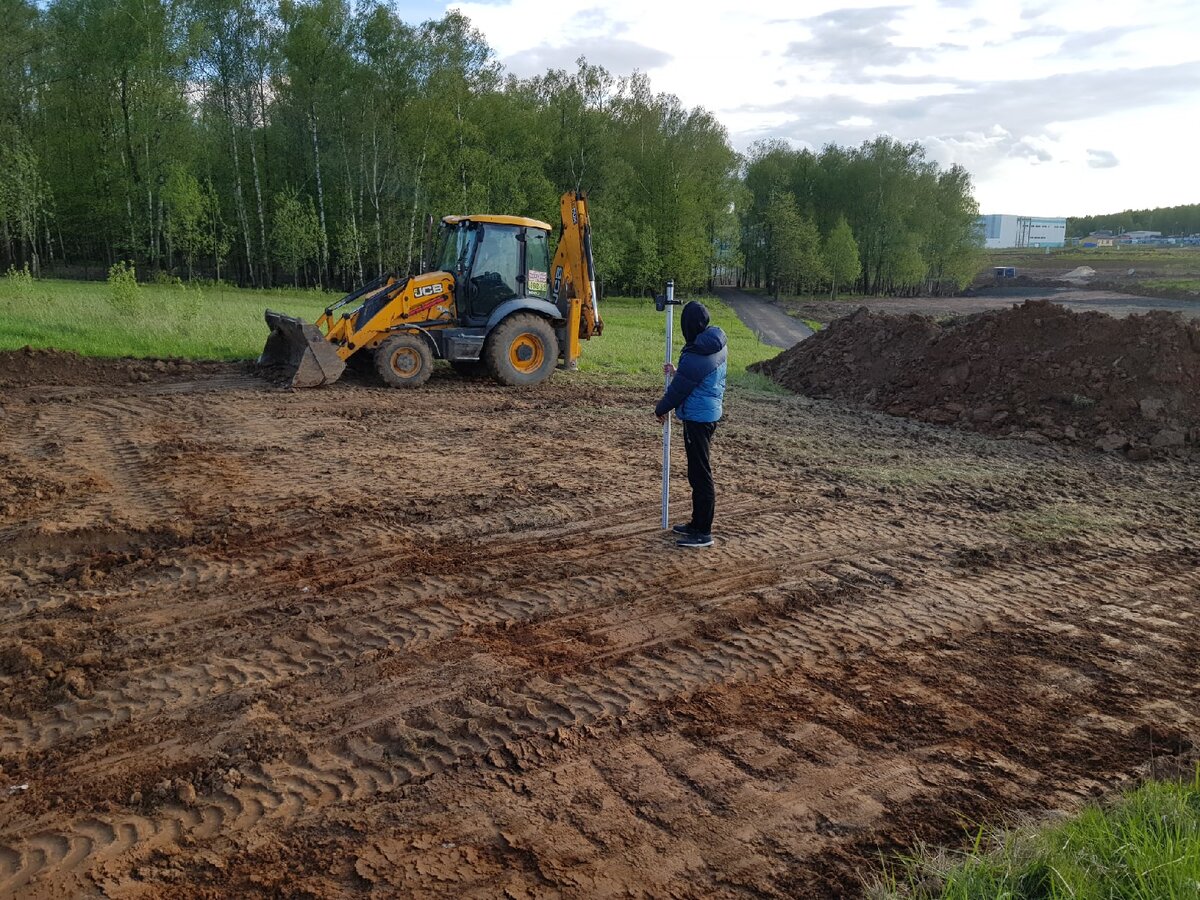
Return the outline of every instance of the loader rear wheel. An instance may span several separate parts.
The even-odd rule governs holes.
[[[375,351],[376,368],[384,383],[392,387],[417,387],[424,384],[429,378],[433,369],[433,355],[428,343],[423,337],[407,334],[398,334],[385,340]]]
[[[491,374],[503,384],[511,386],[533,385],[542,382],[551,375],[557,363],[559,352],[557,339],[552,325],[545,318],[529,313],[518,313],[506,319],[489,334],[483,357]]]

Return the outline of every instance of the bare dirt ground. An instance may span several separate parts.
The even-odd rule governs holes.
[[[417,393],[349,384],[305,392],[278,391],[233,367],[99,380],[48,364],[0,393],[0,619],[0,896],[64,897],[425,896],[859,896],[859,872],[917,839],[958,842],[966,825],[1049,808],[1069,808],[1170,760],[1193,755],[1199,735],[1200,484],[1194,462],[1175,459],[1138,464],[1073,449],[998,440],[791,396],[733,392],[714,452],[720,486],[717,546],[710,552],[678,552],[658,529],[658,435],[647,392],[563,377],[528,393],[441,375]]]
[[[1143,314],[1152,310],[1179,312],[1187,319],[1200,318],[1200,301],[1146,297],[1109,291],[1064,287],[984,287],[963,296],[937,297],[926,296],[906,298],[854,298],[835,301],[814,299],[782,298],[779,304],[791,315],[827,324],[839,318],[850,315],[863,306],[876,313],[896,315],[914,314],[938,318],[969,315],[994,310],[1008,309],[1027,300],[1047,299],[1077,312],[1101,312],[1120,318],[1133,314]]]

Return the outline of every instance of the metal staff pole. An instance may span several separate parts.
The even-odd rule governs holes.
[[[671,307],[679,303],[674,298],[674,280],[667,282],[665,295],[654,297],[657,308],[666,312],[664,371],[665,387],[669,388],[672,378],[671,374],[666,374],[666,366],[672,364],[673,313]],[[662,529],[669,529],[669,491],[671,426],[670,413],[663,425],[662,508]]]

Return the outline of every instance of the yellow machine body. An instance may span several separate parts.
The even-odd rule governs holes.
[[[483,363],[503,384],[530,384],[545,379],[554,367],[573,368],[580,354],[580,342],[602,332],[596,291],[587,202],[583,195],[571,191],[560,198],[562,228],[552,263],[548,255],[550,225],[537,219],[505,215],[445,216],[438,259],[445,267],[406,278],[389,273],[329,306],[314,324],[268,310],[265,317],[271,332],[259,363],[290,369],[292,386],[306,387],[335,382],[355,354],[372,353],[385,382],[396,385],[423,383],[435,357],[463,364]]]

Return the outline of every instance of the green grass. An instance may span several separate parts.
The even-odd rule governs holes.
[[[964,852],[925,853],[904,859],[867,893],[876,900],[915,898],[922,900],[1108,900],[1194,900],[1200,896],[1200,766],[1193,780],[1181,782],[1149,782],[1105,806],[1092,806],[1061,824],[1022,828],[990,834],[979,831],[971,848]]]
[[[1180,279],[1149,279],[1141,283],[1145,287],[1158,290],[1166,290],[1182,292],[1200,293],[1200,278],[1182,278]]]
[[[85,355],[107,357],[171,357],[226,360],[256,358],[268,335],[262,312],[268,307],[313,321],[327,304],[341,295],[309,291],[240,289],[225,286],[200,288],[150,284],[140,285],[133,310],[121,311],[113,306],[108,283],[0,277],[0,350],[31,346],[75,351]],[[641,384],[656,384],[661,382],[665,321],[648,299],[613,298],[603,301],[604,335],[584,343],[580,369],[595,376]],[[730,381],[753,388],[768,389],[769,380],[745,372],[747,364],[776,355],[777,350],[761,343],[720,300],[704,298],[714,322],[725,330],[730,340]],[[684,343],[675,310],[675,358]]]
[[[649,299],[609,298],[600,305],[605,329],[600,337],[583,343],[580,370],[585,373],[593,373],[630,383],[661,383],[665,341],[665,315],[656,311]],[[763,377],[745,371],[748,364],[778,355],[778,349],[762,343],[736,316],[731,310],[717,299],[706,297],[703,301],[710,313],[713,324],[720,326],[729,338],[729,378],[731,382],[747,387],[764,388],[773,383]],[[679,323],[679,309],[674,309],[673,357],[676,361],[684,342]]]
[[[199,288],[149,284],[140,286],[134,308],[124,312],[113,308],[108,283],[45,279],[26,284],[8,277],[0,279],[0,350],[27,346],[72,350],[85,355],[107,357],[170,357],[231,360],[257,357],[268,335],[262,312],[267,307],[313,320],[336,295],[292,290],[253,291],[222,286]]]

